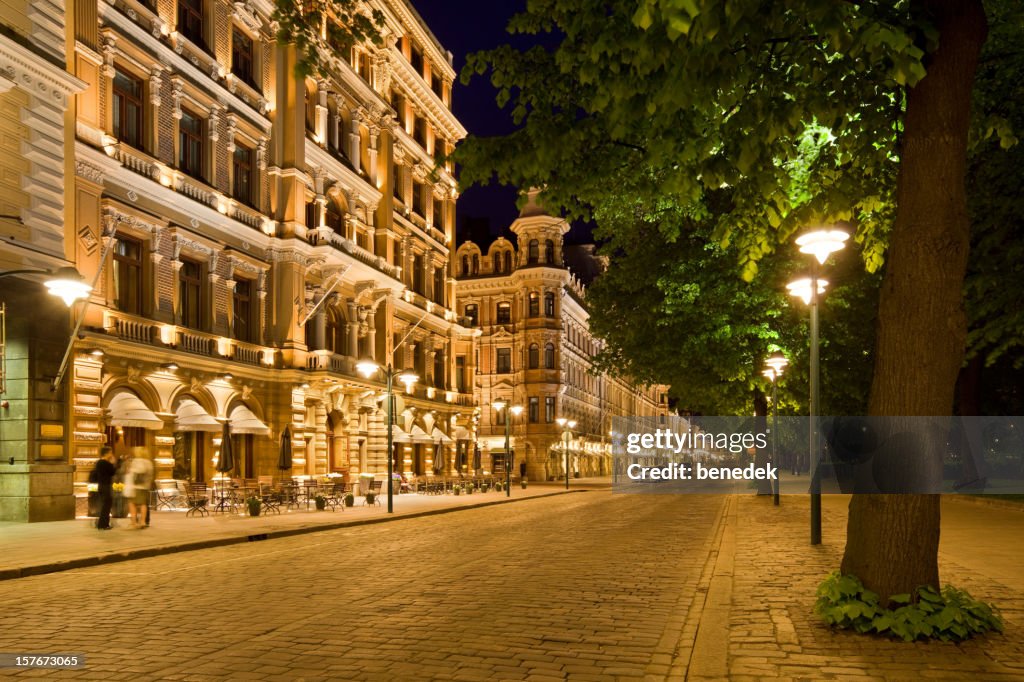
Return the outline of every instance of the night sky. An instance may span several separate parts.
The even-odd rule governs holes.
[[[452,52],[456,71],[461,72],[467,54],[509,43],[519,47],[527,47],[534,43],[532,36],[509,36],[505,30],[508,20],[515,14],[525,8],[525,0],[410,0],[444,48]],[[500,110],[495,103],[495,91],[485,76],[475,77],[468,87],[456,81],[453,94],[454,112],[470,134],[485,136],[507,134],[514,129],[508,110]],[[459,244],[467,238],[466,221],[473,218],[483,218],[489,221],[491,234],[511,236],[507,228],[517,216],[515,188],[490,186],[470,188],[461,194],[457,206],[457,236]]]

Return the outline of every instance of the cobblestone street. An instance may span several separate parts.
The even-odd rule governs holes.
[[[587,492],[444,515],[184,553],[0,582],[0,651],[85,653],[86,670],[22,671],[20,675],[88,679],[525,679],[590,679],[667,674],[682,629],[695,627],[685,621],[726,497],[610,495],[606,492]]]

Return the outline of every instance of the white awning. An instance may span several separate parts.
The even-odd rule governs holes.
[[[175,430],[181,432],[194,432],[198,431],[209,432],[220,432],[223,425],[203,409],[194,399],[186,397],[181,399],[176,411]]]
[[[421,428],[417,425],[413,425],[410,434],[411,440],[415,443],[433,443],[434,439]]]
[[[249,408],[244,405],[237,405],[231,412],[229,418],[230,428],[232,434],[244,434],[269,435],[269,428],[260,420],[255,416]]]
[[[454,442],[451,438],[437,427],[435,426],[431,433],[431,437],[434,442],[439,440],[443,443],[448,444]]]
[[[471,433],[466,428],[462,427],[458,427],[455,431],[454,436],[456,440],[471,440]]]
[[[151,430],[160,430],[164,425],[163,420],[150,411],[136,394],[126,391],[122,391],[113,396],[108,406],[111,417],[110,424],[114,426],[127,427],[139,427]]]
[[[404,431],[401,427],[396,424],[392,426],[392,443],[408,443],[412,441],[408,433]]]

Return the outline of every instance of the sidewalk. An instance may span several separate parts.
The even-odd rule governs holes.
[[[408,494],[394,496],[394,514],[386,514],[386,496],[380,496],[381,506],[362,506],[362,498],[357,498],[355,507],[334,511],[296,510],[252,518],[241,514],[213,513],[206,517],[186,517],[184,511],[161,511],[152,513],[151,527],[143,530],[131,530],[126,519],[113,519],[114,531],[96,531],[94,518],[80,518],[68,521],[29,524],[17,523],[0,523],[0,580],[171,553],[288,536],[352,526],[459,511],[465,509],[565,494],[565,490],[551,483],[531,483],[527,489],[513,488],[510,497],[494,491],[469,495],[430,495]],[[581,483],[575,490],[593,489],[602,486],[600,479],[580,479]]]
[[[1017,511],[987,507],[952,497],[944,497],[940,569],[941,581],[968,589],[975,597],[994,603],[1003,613],[1006,631],[958,644],[935,642],[909,644],[898,641],[831,630],[813,615],[816,585],[840,565],[845,539],[847,496],[833,495],[823,497],[823,544],[813,548],[809,543],[809,503],[807,495],[784,496],[780,508],[773,507],[770,499],[747,495],[731,499],[719,532],[718,551],[712,553],[699,587],[708,595],[696,605],[696,619],[677,651],[674,671],[694,680],[722,679],[739,680],[787,679],[912,680],[925,679],[1024,680],[1024,565],[1019,539],[1024,537],[1024,516]]]

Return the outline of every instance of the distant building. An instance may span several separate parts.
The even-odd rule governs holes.
[[[577,422],[569,443],[571,471],[584,476],[610,473],[610,420],[616,416],[650,416],[667,414],[666,386],[639,386],[625,379],[592,373],[593,357],[602,349],[602,342],[590,335],[584,288],[576,272],[584,273],[589,281],[604,267],[591,246],[563,246],[563,238],[570,228],[565,220],[552,216],[538,205],[535,190],[511,227],[517,243],[498,237],[485,250],[470,240],[458,246],[456,257],[460,312],[466,319],[465,324],[481,329],[473,375],[475,392],[481,411],[479,430],[484,469],[502,473],[510,459],[504,448],[505,415],[491,407],[499,399],[525,408],[519,417],[511,417],[515,463],[526,460],[529,479],[545,479],[565,475],[565,435],[556,420],[563,418]]]

